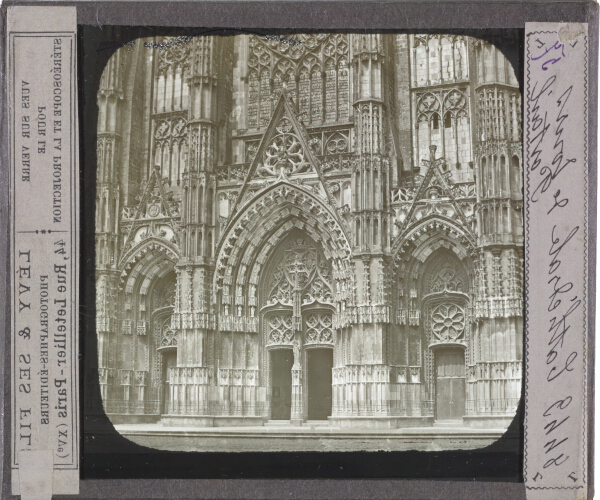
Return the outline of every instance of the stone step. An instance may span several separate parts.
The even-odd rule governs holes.
[[[278,426],[288,426],[290,425],[290,421],[288,420],[269,420],[263,425]]]
[[[324,426],[329,427],[331,423],[327,420],[309,420],[302,425],[305,425],[314,427],[319,426]]]
[[[433,426],[436,427],[453,427],[451,428],[460,427],[464,427],[464,423],[463,423],[462,419],[458,420],[440,420],[434,421]]]

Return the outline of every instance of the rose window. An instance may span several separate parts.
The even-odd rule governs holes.
[[[464,310],[460,307],[454,304],[450,305],[441,304],[433,312],[431,317],[432,321],[432,329],[437,338],[441,340],[454,340],[461,336],[465,328],[465,317]]]
[[[278,167],[284,167],[289,174],[302,172],[308,168],[309,164],[305,161],[303,148],[298,138],[291,134],[283,134],[275,137],[273,141],[267,148],[265,152],[265,160],[263,170],[260,171],[275,176],[278,172]]]

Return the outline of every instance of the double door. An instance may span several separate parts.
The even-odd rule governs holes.
[[[326,420],[332,413],[332,382],[333,348],[309,348],[304,350],[305,363],[303,371],[305,375],[302,382],[305,398],[306,410],[305,414],[308,420]],[[292,349],[286,348],[270,349],[271,395],[271,420],[287,420],[291,419],[292,393],[292,369],[294,361]]]

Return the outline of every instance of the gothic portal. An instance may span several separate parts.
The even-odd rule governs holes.
[[[269,420],[302,422],[324,420],[337,427],[388,428],[431,425],[437,421],[472,427],[506,428],[514,416],[521,392],[523,331],[523,263],[521,96],[512,67],[493,44],[458,35],[310,34],[278,39],[249,36],[145,39],[115,51],[103,73],[98,94],[96,234],[97,325],[100,387],[105,410],[114,422],[162,421],[164,425],[259,425]]]

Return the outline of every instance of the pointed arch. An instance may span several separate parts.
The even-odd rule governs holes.
[[[336,214],[324,201],[304,187],[281,181],[264,190],[247,203],[242,212],[232,217],[216,251],[217,256],[214,277],[214,300],[222,316],[231,315],[235,309],[236,315],[257,318],[257,299],[259,279],[266,268],[266,262],[274,248],[295,228],[301,230],[314,240],[320,243],[324,257],[331,262],[334,281],[337,286],[336,301],[345,301],[351,289],[346,282],[351,276],[350,261],[351,249],[347,232]],[[249,324],[257,321],[248,318]]]

